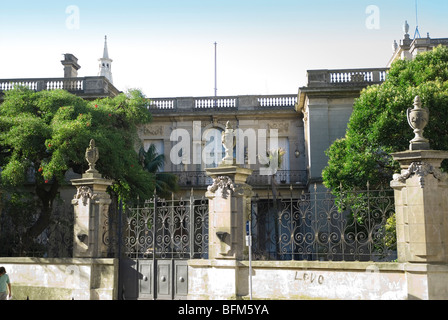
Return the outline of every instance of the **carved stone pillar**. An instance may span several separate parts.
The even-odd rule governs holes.
[[[396,221],[398,260],[405,264],[408,293],[409,299],[448,299],[448,175],[441,172],[440,167],[442,161],[448,158],[448,151],[429,150],[429,144],[422,134],[427,121],[427,112],[421,112],[423,115],[413,115],[408,109],[408,120],[417,136],[410,142],[410,150],[391,154],[393,158],[400,163],[402,173],[394,175],[391,184],[395,194]],[[417,96],[415,102],[416,108],[420,112],[420,100]]]
[[[252,170],[232,165],[230,166],[220,166],[216,168],[206,169],[207,175],[213,178],[213,184],[209,186],[205,196],[209,199],[209,259],[228,259],[241,260],[247,258],[247,252],[245,242],[245,225],[250,216],[252,189],[246,182],[247,177],[252,173]]]
[[[423,151],[408,151],[393,154],[394,159],[400,162],[402,169],[401,174],[394,175],[394,179],[391,184],[395,194],[396,221],[398,260],[405,263],[408,292],[408,299],[448,299],[448,186],[447,175],[441,173],[439,168],[442,160],[448,158],[448,152],[429,150]]]
[[[441,173],[440,168],[441,161],[448,158],[448,151],[422,150],[420,151],[408,151],[392,154],[393,158],[399,162],[402,168],[401,173],[394,175],[394,179],[391,183],[391,187],[395,190],[395,197],[397,233],[398,258],[400,262],[421,262],[448,263],[448,183],[446,174]]]
[[[77,192],[72,201],[74,208],[74,234],[73,257],[96,258],[103,258],[107,257],[108,246],[107,239],[109,239],[108,218],[108,212],[111,199],[106,190],[113,182],[102,177],[95,168],[95,163],[98,159],[98,152],[91,141],[91,146],[86,152],[86,158],[89,163],[89,169],[83,174],[81,179],[72,179],[71,184],[77,187]]]

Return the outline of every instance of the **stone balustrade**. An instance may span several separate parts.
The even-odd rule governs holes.
[[[0,79],[0,99],[4,92],[15,88],[19,86],[23,86],[35,91],[63,89],[84,98],[98,98],[115,96],[119,94],[119,90],[114,87],[105,77],[79,77],[75,78],[44,78],[10,79]]]
[[[256,110],[266,108],[294,108],[297,101],[297,94],[291,94],[289,95],[266,95],[232,96],[204,97],[190,97],[168,98],[151,98],[149,108],[153,113],[180,111],[202,111],[219,110],[223,111],[228,110]]]
[[[213,183],[212,179],[207,175],[205,171],[172,171],[171,173],[179,177],[178,184],[183,187],[205,187]],[[301,185],[305,185],[307,181],[307,174],[306,170],[278,170],[274,178],[277,184],[280,186]],[[259,170],[254,170],[251,176],[248,177],[247,183],[256,188],[262,186],[271,185],[272,176],[262,175]]]
[[[366,69],[350,69],[330,70],[326,69],[318,70],[308,70],[307,74],[308,80],[308,87],[314,87],[357,86],[363,86],[381,83],[385,81],[388,68],[368,68]]]

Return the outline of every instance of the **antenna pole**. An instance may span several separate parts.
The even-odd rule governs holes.
[[[416,16],[416,28],[414,36],[414,40],[418,34],[418,38],[421,38],[421,36],[418,29],[418,0],[415,0],[415,4]]]
[[[214,60],[215,64],[214,71],[215,72],[214,77],[215,88],[214,89],[214,95],[216,98],[217,94],[217,44],[216,42],[214,43],[215,49],[215,58],[214,56],[215,62]]]

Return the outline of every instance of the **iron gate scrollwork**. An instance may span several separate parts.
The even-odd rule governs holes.
[[[252,213],[253,259],[260,260],[314,260],[337,261],[390,261],[396,259],[396,246],[395,225],[390,225],[395,213],[393,190],[368,190],[362,191],[342,193],[338,198],[329,192],[312,192],[293,195],[292,190],[289,196],[280,196],[274,199],[252,199]]]
[[[208,257],[208,199],[203,198],[199,199],[193,198],[175,200],[175,198],[168,200],[155,197],[145,201],[143,205],[126,209],[126,225],[124,229],[124,254],[131,258],[166,258],[181,259],[204,258]]]
[[[162,199],[155,196],[142,204],[127,208],[124,213],[123,234],[123,256],[121,260],[121,297],[125,299],[186,299],[188,291],[188,268],[186,260],[191,259],[203,259],[208,258],[208,199],[191,196],[186,199]]]

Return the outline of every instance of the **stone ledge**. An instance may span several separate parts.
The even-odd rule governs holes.
[[[404,272],[406,269],[406,263],[384,262],[373,262],[371,261],[367,262],[327,261],[252,261],[252,268],[263,268],[270,269],[268,268],[285,269],[317,269],[340,270],[356,271],[361,270],[365,270],[374,265],[379,271],[400,271]],[[226,268],[242,267],[244,268],[249,267],[249,261],[225,260],[214,260],[194,259],[188,261],[189,267],[194,267],[211,268],[215,267]]]
[[[448,265],[438,264],[418,263],[405,263],[404,265],[405,269],[403,269],[407,272],[416,273],[421,273],[425,274],[430,273],[444,273],[448,274]]]
[[[192,260],[188,260],[188,265],[189,267],[210,268],[216,267],[225,268],[233,268],[238,267],[240,266],[240,262],[236,260],[227,259],[229,260],[221,259],[223,260],[217,259],[190,259]]]
[[[22,257],[0,257],[0,264],[49,264],[53,265],[62,264],[87,265],[113,265],[118,264],[118,259],[114,258],[93,258],[95,259],[87,258],[44,258]]]
[[[400,162],[401,169],[407,169],[412,162],[427,162],[434,166],[439,167],[441,162],[448,157],[448,151],[438,150],[407,150],[402,152],[390,153],[394,160]]]

